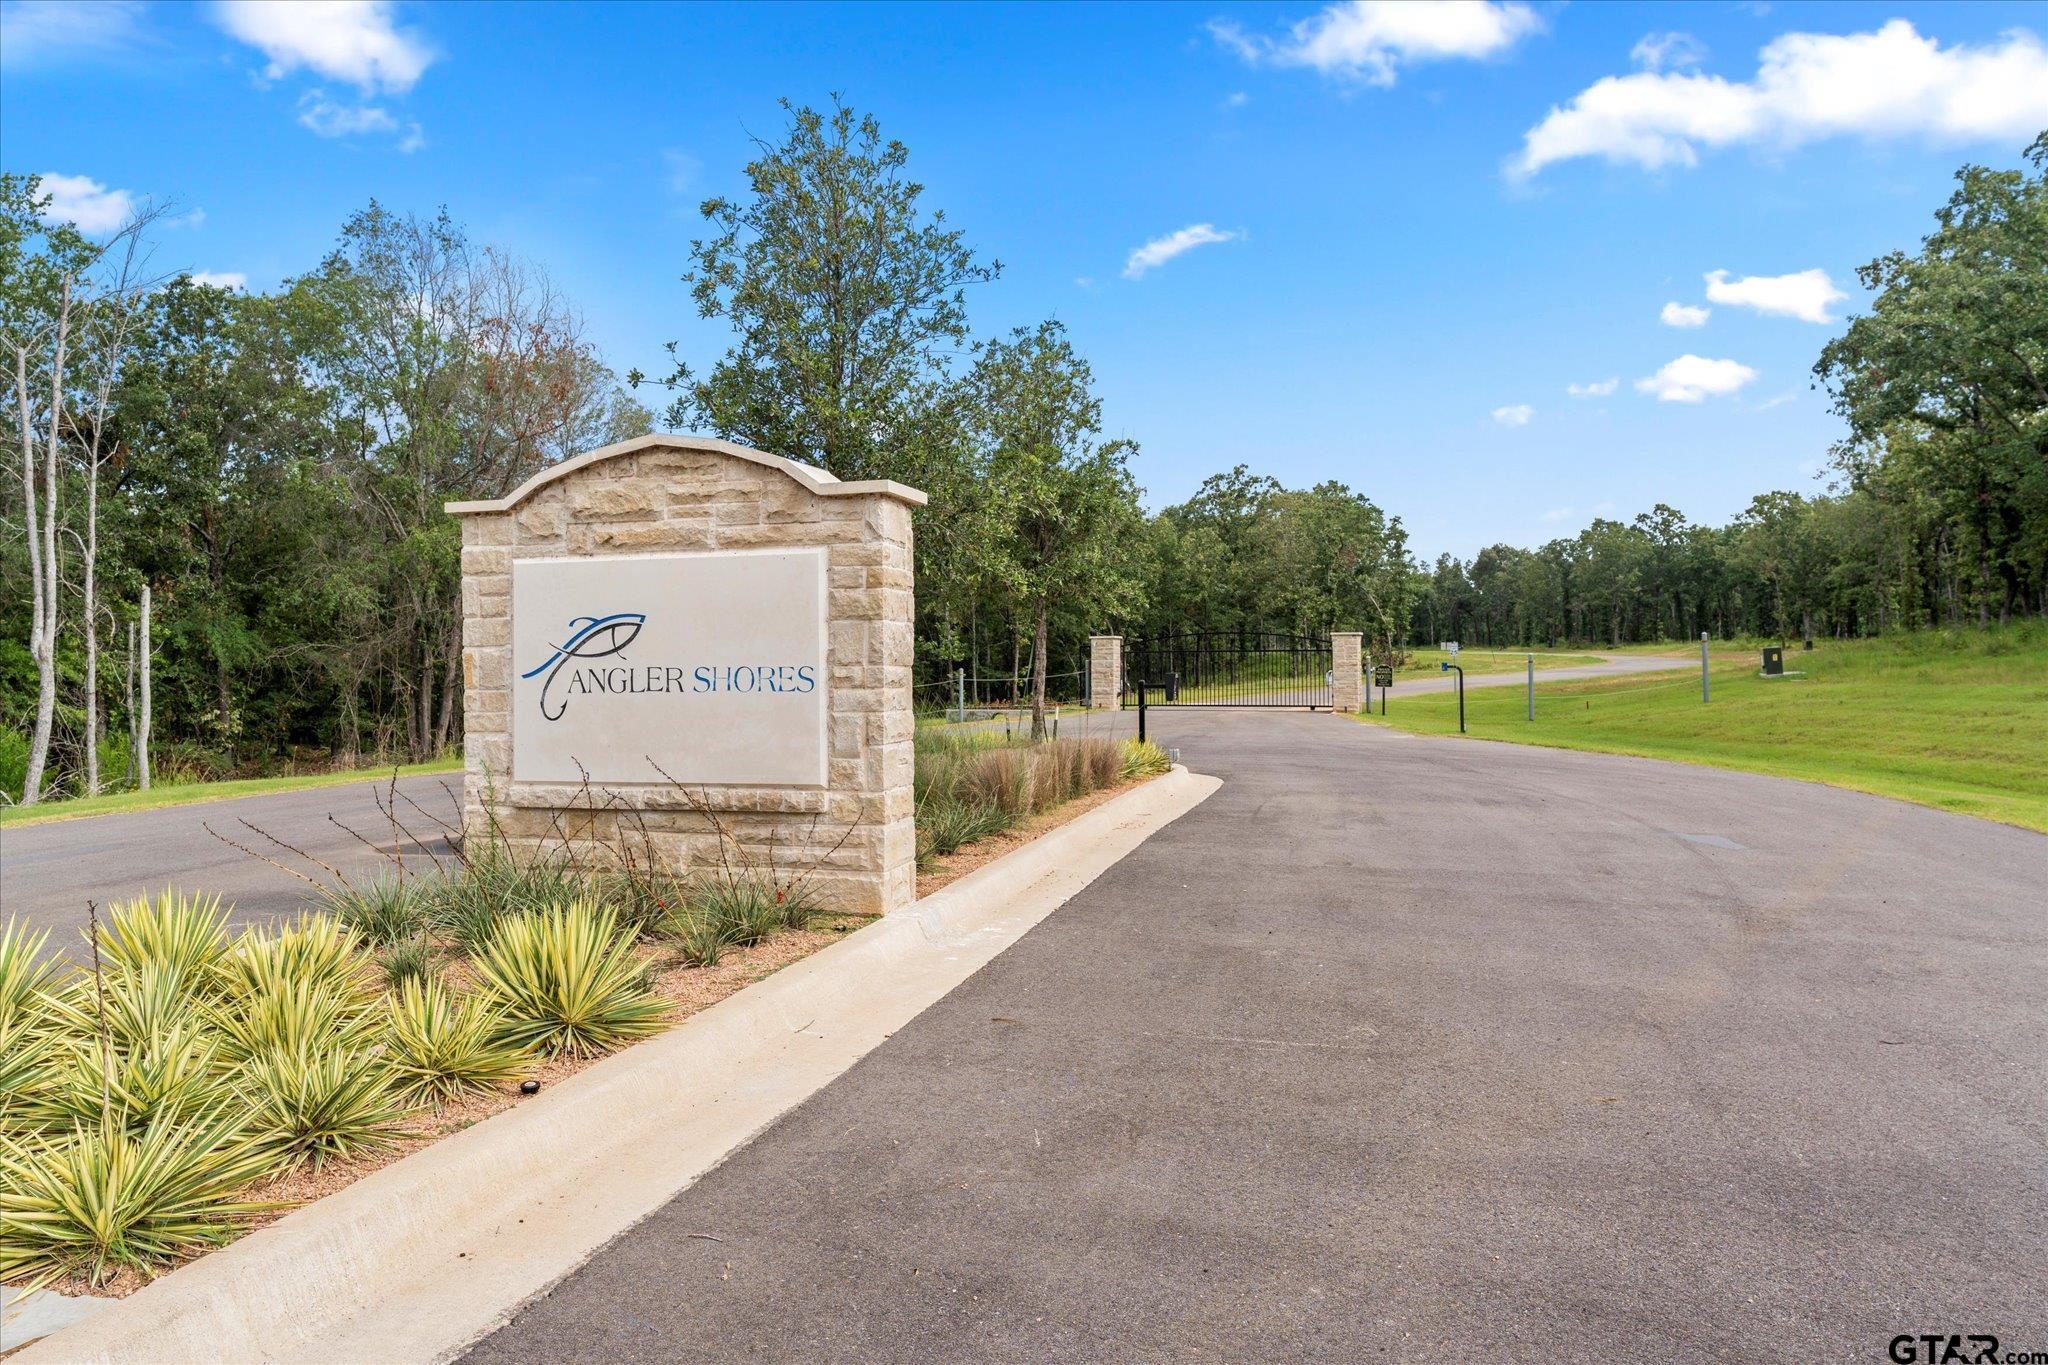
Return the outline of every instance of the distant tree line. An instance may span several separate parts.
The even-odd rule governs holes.
[[[975,336],[968,292],[1000,275],[909,179],[907,149],[838,101],[822,111],[791,106],[781,140],[758,142],[743,196],[706,200],[685,276],[700,314],[729,323],[733,344],[710,369],[614,377],[544,274],[470,238],[456,222],[366,207],[314,271],[257,295],[149,273],[150,214],[101,241],[49,220],[34,177],[0,176],[0,360],[9,370],[12,466],[0,483],[0,793],[19,801],[146,782],[146,758],[212,775],[271,767],[283,756],[337,763],[436,755],[461,742],[459,539],[443,501],[499,496],[555,459],[652,429],[637,392],[666,389],[668,428],[711,432],[854,478],[895,478],[932,494],[917,539],[919,697],[936,705],[963,671],[977,691],[1032,702],[1079,694],[1091,632],[1365,630],[1375,652],[1450,637],[1483,644],[1605,643],[1696,634],[1861,634],[2048,612],[2048,208],[2042,192],[2048,137],[2031,148],[2032,174],[1968,167],[1919,254],[1893,254],[1863,269],[1876,305],[1826,348],[1816,369],[1850,430],[1832,456],[1840,487],[1826,494],[1765,493],[1728,527],[1696,526],[1667,506],[1542,546],[1416,564],[1400,521],[1340,482],[1290,490],[1244,466],[1210,477],[1188,501],[1147,515],[1129,468],[1135,444],[1104,436],[1091,368],[1056,319]]]
[[[2048,133],[2027,150],[2033,173],[1966,166],[1919,253],[1892,252],[1858,271],[1874,305],[1824,348],[1814,371],[1849,430],[1830,455],[1835,489],[1815,495],[1765,492],[1725,527],[1699,526],[1662,504],[1628,522],[1599,520],[1578,535],[1526,550],[1499,544],[1464,562],[1446,555],[1421,577],[1410,622],[1415,640],[1459,639],[1497,645],[1625,642],[1694,636],[1851,636],[1922,627],[1981,626],[2048,612],[2048,188]]]

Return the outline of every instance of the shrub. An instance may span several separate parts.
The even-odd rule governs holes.
[[[205,994],[214,990],[214,972],[228,952],[227,913],[217,896],[184,896],[168,888],[157,897],[141,897],[115,908],[99,935],[98,952],[104,963],[123,972],[135,972],[154,966],[172,974],[196,993]]]
[[[487,1088],[512,1079],[526,1066],[527,1050],[501,1041],[487,999],[472,994],[457,1004],[440,981],[415,978],[405,981],[387,1000],[386,1034],[391,1068],[402,1102],[439,1105],[462,1090]]]
[[[43,1027],[32,1017],[25,1015],[9,1020],[0,1017],[0,1135],[35,1132],[46,1126],[51,1110],[47,1102],[61,1082],[63,1064],[70,1059],[72,1048],[55,1030]]]
[[[55,1137],[0,1139],[0,1249],[0,1279],[22,1290],[76,1273],[98,1285],[116,1268],[144,1269],[187,1252],[227,1241],[247,1219],[278,1205],[237,1200],[236,1194],[269,1171],[274,1159],[226,1107],[177,1121],[162,1115],[134,1133],[110,1122]]]
[[[322,891],[322,909],[361,935],[371,945],[383,947],[417,937],[428,925],[430,889],[420,879],[391,878],[344,884]]]
[[[491,1002],[504,1018],[501,1036],[513,1044],[554,1054],[595,1055],[660,1030],[665,1004],[651,995],[645,970],[633,955],[633,934],[619,931],[614,913],[586,901],[563,907],[523,913],[503,920],[474,962]]]
[[[400,1125],[405,1109],[393,1092],[393,1073],[377,1050],[332,1043],[268,1049],[257,1053],[238,1068],[239,1088],[248,1110],[246,1124],[285,1169],[310,1161],[317,1171],[326,1159],[390,1146],[402,1132]]]

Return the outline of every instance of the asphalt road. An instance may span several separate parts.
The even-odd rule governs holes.
[[[2048,837],[1813,784],[1621,757],[1409,736],[1317,714],[1161,710],[1157,736],[1226,784],[896,1036],[477,1346],[470,1361],[951,1360],[1880,1360],[1899,1332],[1995,1332],[2007,1348],[2048,1349],[2048,923]]]
[[[208,828],[318,879],[327,880],[318,866],[271,843],[249,828],[249,824],[352,876],[390,869],[389,859],[364,846],[348,828],[389,851],[396,843],[406,852],[408,869],[432,865],[405,835],[396,835],[378,803],[389,799],[389,777],[309,790],[0,829],[0,912],[51,930],[50,947],[72,947],[87,922],[87,902],[109,903],[166,889],[217,894],[233,905],[236,922],[252,922],[300,911],[312,889],[305,882],[217,839]],[[426,849],[447,857],[448,843],[436,823],[408,805],[408,800],[451,825],[457,823],[461,778],[459,773],[405,778],[397,782],[399,817]]]

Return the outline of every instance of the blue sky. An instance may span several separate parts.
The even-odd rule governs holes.
[[[1808,373],[1820,346],[1862,302],[1855,266],[1918,241],[1964,160],[2011,166],[2048,118],[2048,5],[1557,5],[709,6],[8,4],[0,92],[0,149],[8,169],[63,177],[83,212],[111,212],[122,195],[175,200],[186,222],[163,236],[159,261],[269,286],[316,263],[346,216],[371,198],[425,213],[444,203],[474,234],[543,265],[575,300],[614,368],[660,371],[664,340],[701,363],[723,350],[723,326],[698,320],[680,280],[701,197],[738,190],[751,135],[779,134],[778,96],[821,103],[837,90],[910,146],[915,176],[1004,276],[970,297],[980,335],[1058,316],[1094,364],[1110,430],[1143,444],[1136,471],[1152,506],[1183,499],[1205,475],[1242,461],[1294,485],[1339,478],[1403,517],[1421,554],[1539,541],[1666,500],[1698,520],[1724,520],[1766,488],[1807,488],[1838,429]],[[1671,304],[1706,312],[1695,326],[1661,320]]]

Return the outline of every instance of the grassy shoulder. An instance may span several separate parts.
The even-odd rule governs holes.
[[[1985,633],[1939,633],[1818,645],[1814,652],[1788,652],[1787,663],[1803,676],[1760,678],[1755,655],[1712,656],[1712,702],[1702,705],[1696,673],[1651,679],[1640,676],[1558,682],[1537,686],[1537,720],[1527,721],[1522,688],[1471,689],[1466,696],[1468,733],[1478,738],[1660,758],[1804,779],[1869,792],[2048,832],[2048,627],[2025,626]],[[1456,734],[1457,698],[1446,693],[1412,697],[1370,722],[1422,733]]]
[[[459,755],[433,761],[390,768],[364,769],[215,782],[197,782],[26,806],[0,807],[0,826],[19,826],[116,813],[124,813],[370,781],[419,775],[460,772],[464,761]]]

